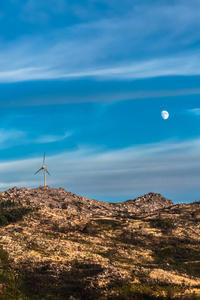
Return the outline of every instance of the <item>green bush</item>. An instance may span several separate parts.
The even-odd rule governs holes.
[[[26,207],[17,207],[19,208],[8,209],[10,210],[4,209],[2,210],[0,214],[0,226],[7,225],[9,223],[13,223],[19,221],[23,218],[23,216],[32,211],[32,208]]]
[[[200,259],[200,254],[199,249],[197,249],[191,245],[187,245],[183,243],[183,244],[178,241],[177,242],[167,241],[169,242],[156,244],[154,246],[154,256],[156,260],[157,261],[161,263],[173,263],[177,264],[182,262],[186,262],[199,261]]]
[[[0,226],[7,225],[8,223],[7,219],[2,212],[1,214],[0,212]]]
[[[151,227],[160,229],[165,233],[166,233],[171,230],[175,228],[174,221],[175,220],[167,218],[163,219],[159,217],[160,218],[152,219],[150,222]]]

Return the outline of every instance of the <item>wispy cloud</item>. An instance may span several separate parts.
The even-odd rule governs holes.
[[[41,136],[36,139],[31,141],[32,143],[36,142],[34,143],[51,143],[60,141],[65,139],[72,135],[72,132],[67,132],[63,135],[45,135]]]
[[[187,113],[197,116],[200,116],[200,108],[195,108],[193,109],[189,109],[188,108]]]
[[[101,1],[105,7],[105,18],[100,14],[94,3],[90,0],[85,4],[88,8],[78,23],[70,24],[66,23],[62,28],[57,28],[49,23],[49,30],[43,35],[35,32],[22,38],[20,36],[11,42],[3,42],[0,53],[0,63],[1,69],[0,82],[12,82],[32,80],[67,79],[89,77],[113,79],[145,78],[161,76],[182,75],[200,75],[200,58],[198,46],[194,46],[199,40],[198,34],[200,27],[200,22],[198,13],[199,1],[195,0],[189,2],[181,1],[172,4],[162,1],[154,4],[144,1],[139,5],[135,2],[126,1],[124,6],[118,2],[115,6],[111,0],[105,6],[105,1]],[[53,13],[52,9],[54,0],[48,1],[45,5],[37,1],[30,0],[24,6],[22,11],[28,11],[31,19],[31,10],[34,21],[36,12],[51,14],[47,18],[51,18]],[[63,7],[66,14],[81,14],[84,5],[77,5],[66,6],[66,3],[60,0],[57,13],[62,12]]]
[[[194,55],[196,56],[169,58],[155,59],[138,63],[134,63],[116,67],[110,68],[99,69],[99,68],[87,70],[74,71],[68,72],[54,68],[50,69],[46,66],[35,68],[25,68],[14,70],[0,72],[0,82],[4,83],[9,82],[16,82],[34,80],[41,80],[64,79],[72,79],[92,77],[101,79],[133,79],[150,78],[164,76],[189,76],[200,75],[200,55]]]
[[[152,191],[159,192],[170,195],[176,200],[182,201],[186,200],[183,195],[193,190],[192,197],[199,191],[200,172],[200,139],[193,140],[179,141],[174,140],[121,149],[119,150],[105,151],[95,148],[81,148],[72,152],[65,152],[46,158],[46,164],[51,175],[48,179],[48,184],[53,187],[63,186],[68,190],[95,198],[104,199],[114,199],[121,200],[134,197],[147,192]],[[12,187],[14,181],[19,186],[24,185],[24,178],[26,178],[26,186],[33,187],[42,184],[43,180],[43,176],[39,175],[35,178],[33,174],[36,169],[40,167],[41,162],[41,158],[0,163],[0,174],[4,174],[4,180],[0,185],[3,189],[3,185]],[[177,197],[181,190],[183,198]],[[196,200],[192,198],[189,200]]]
[[[29,132],[12,129],[7,129],[1,128],[0,131],[0,149],[7,149],[13,147],[17,145],[26,145],[45,144],[57,142],[61,141],[71,136],[73,132],[65,132],[65,134],[61,135],[39,135],[39,136],[35,138],[36,137],[31,138],[28,133]]]
[[[23,141],[26,137],[26,133],[22,131],[14,129],[9,129],[0,128],[0,149],[4,149],[12,147]]]
[[[57,97],[51,94],[47,96],[36,95],[32,95],[32,90],[29,91],[28,100],[21,99],[15,100],[17,99],[11,99],[8,101],[0,102],[0,107],[7,107],[36,106],[59,105],[73,103],[108,102],[113,102],[126,100],[141,99],[162,98],[178,96],[200,95],[200,88],[188,88],[184,86],[182,89],[155,90],[146,90],[123,92],[121,90],[117,92],[113,91],[101,90],[101,93],[95,93],[91,95],[91,93],[82,93],[79,95],[73,94],[69,96],[68,95],[64,96],[59,94]],[[192,114],[187,109],[186,113]],[[27,118],[27,115],[22,117]]]
[[[74,72],[57,75],[61,78],[69,78],[92,77],[101,77],[115,79],[135,79],[156,77],[163,76],[188,75],[200,75],[199,67],[200,67],[198,62],[200,57],[197,55],[193,56],[187,57],[178,57],[172,58],[164,57],[161,59],[156,59],[145,61],[138,63],[129,64],[112,68],[101,69],[91,70],[84,72]]]

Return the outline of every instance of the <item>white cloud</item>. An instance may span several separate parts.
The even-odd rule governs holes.
[[[0,149],[4,149],[15,146],[16,145],[26,138],[26,133],[22,131],[13,129],[9,129],[9,130],[2,128],[0,128]]]
[[[182,193],[184,201],[185,195],[191,191],[191,197],[199,191],[200,173],[200,138],[195,140],[177,141],[167,141],[160,143],[150,144],[122,149],[109,151],[104,151],[94,148],[81,148],[75,151],[61,153],[57,155],[46,157],[46,163],[48,170],[51,174],[47,179],[48,186],[56,187],[63,187],[73,192],[99,199],[128,199],[151,191],[164,193],[173,196],[174,200],[181,200],[177,195]],[[43,183],[43,174],[32,175],[41,167],[42,157],[40,158],[30,159],[18,161],[12,161],[4,163],[0,163],[0,178],[4,178],[0,185],[4,189],[3,185],[13,187],[13,182],[18,186],[23,186],[26,180],[26,187],[36,187]],[[192,198],[189,200],[196,200]]]
[[[187,75],[200,75],[200,65],[199,60],[200,56],[196,55],[192,57],[180,57],[180,56],[173,58],[168,58],[168,57],[160,59],[155,59],[138,63],[129,64],[112,68],[101,69],[91,70],[84,72],[77,72],[62,74],[60,74],[60,78],[69,78],[92,77],[101,77],[108,78],[113,79],[111,78],[127,79],[148,78],[162,76]]]
[[[200,75],[200,55],[191,56],[168,58],[156,59],[145,61],[139,63],[137,62],[130,64],[108,68],[101,69],[97,68],[95,69],[75,71],[71,70],[71,72],[64,72],[63,70],[55,69],[49,70],[47,66],[35,68],[26,68],[1,72],[0,73],[0,82],[16,82],[34,80],[41,80],[64,79],[68,79],[90,77],[95,77],[101,79],[134,79],[149,78],[163,76],[177,76],[175,75],[187,76]]]
[[[12,70],[0,72],[0,82],[16,82],[33,80],[40,79],[45,79],[45,73],[43,69],[41,68],[33,68],[29,67],[31,68],[25,68]]]
[[[72,135],[72,132],[67,132],[63,135],[45,135],[38,137],[35,141],[31,141],[33,144],[34,142],[39,144],[40,143],[50,143],[59,141],[63,140]]]
[[[12,129],[8,129],[0,128],[0,149],[5,149],[10,148],[17,145],[24,145],[31,144],[29,145],[38,144],[43,144],[57,142],[61,141],[71,136],[73,132],[65,132],[65,134],[61,135],[43,135],[39,136],[36,138],[30,138],[28,134],[28,132]]]
[[[159,76],[182,75],[200,75],[200,60],[199,49],[192,46],[199,40],[200,21],[198,13],[199,1],[178,1],[172,5],[164,1],[155,4],[143,2],[139,5],[135,2],[126,1],[126,6],[117,1],[117,8],[112,1],[108,1],[109,13],[104,19],[99,13],[98,9],[94,9],[94,5],[90,0],[87,4],[89,9],[84,22],[59,29],[52,28],[44,35],[37,34],[2,43],[0,54],[0,82],[12,82],[32,80],[66,79],[86,77],[109,78],[146,78]],[[27,2],[25,6],[30,15],[33,7],[33,17],[37,10],[44,12],[47,6],[52,11],[54,0],[43,3],[31,0]],[[79,10],[76,4],[66,8],[72,11]],[[99,16],[96,20],[90,17],[90,10]],[[64,1],[59,1],[60,7],[65,6]],[[118,13],[122,7],[122,16]]]
[[[200,108],[195,108],[193,109],[189,109],[188,108],[187,113],[198,116],[200,115]]]

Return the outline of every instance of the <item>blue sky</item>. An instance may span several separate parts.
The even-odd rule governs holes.
[[[188,202],[200,199],[200,20],[199,16],[200,0],[161,1],[107,0],[70,1],[64,0],[7,0],[0,3],[0,154],[0,189],[4,190],[14,186],[35,188],[43,183],[43,174],[32,175],[41,167],[43,154],[46,150],[46,163],[51,176],[47,178],[49,187],[62,187],[75,193],[100,200],[117,202],[136,197],[149,192],[159,192],[176,202]],[[160,115],[162,110],[168,110],[170,115],[169,120],[163,120]]]

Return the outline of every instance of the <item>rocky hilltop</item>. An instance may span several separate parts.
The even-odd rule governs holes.
[[[109,203],[91,199],[68,192],[61,188],[57,189],[46,187],[31,189],[15,187],[7,191],[0,192],[0,228],[1,232],[0,241],[0,299],[93,299],[199,299],[200,291],[200,202],[174,205],[173,202],[156,193],[152,193],[120,203]]]
[[[139,213],[142,212],[149,214],[150,213],[156,212],[156,211],[161,209],[170,207],[174,205],[174,203],[170,200],[162,196],[161,194],[157,193],[152,193],[152,192],[143,196],[133,199],[126,201],[125,204],[131,212]]]
[[[80,196],[73,193],[69,192],[62,188],[57,189],[46,186],[47,187],[40,187],[35,189],[19,188],[15,187],[6,191],[0,193],[0,200],[3,201],[8,199],[16,201],[20,201],[23,205],[27,205],[27,200],[32,206],[36,206],[42,208],[49,206],[52,208],[59,209],[63,208],[68,210],[72,214],[80,214],[85,217],[111,216],[115,216],[121,213],[148,213],[146,214],[152,213],[160,209],[170,207],[174,205],[172,201],[167,199],[161,195],[157,193],[150,193],[146,195],[130,200],[120,203],[114,203],[104,202]]]

